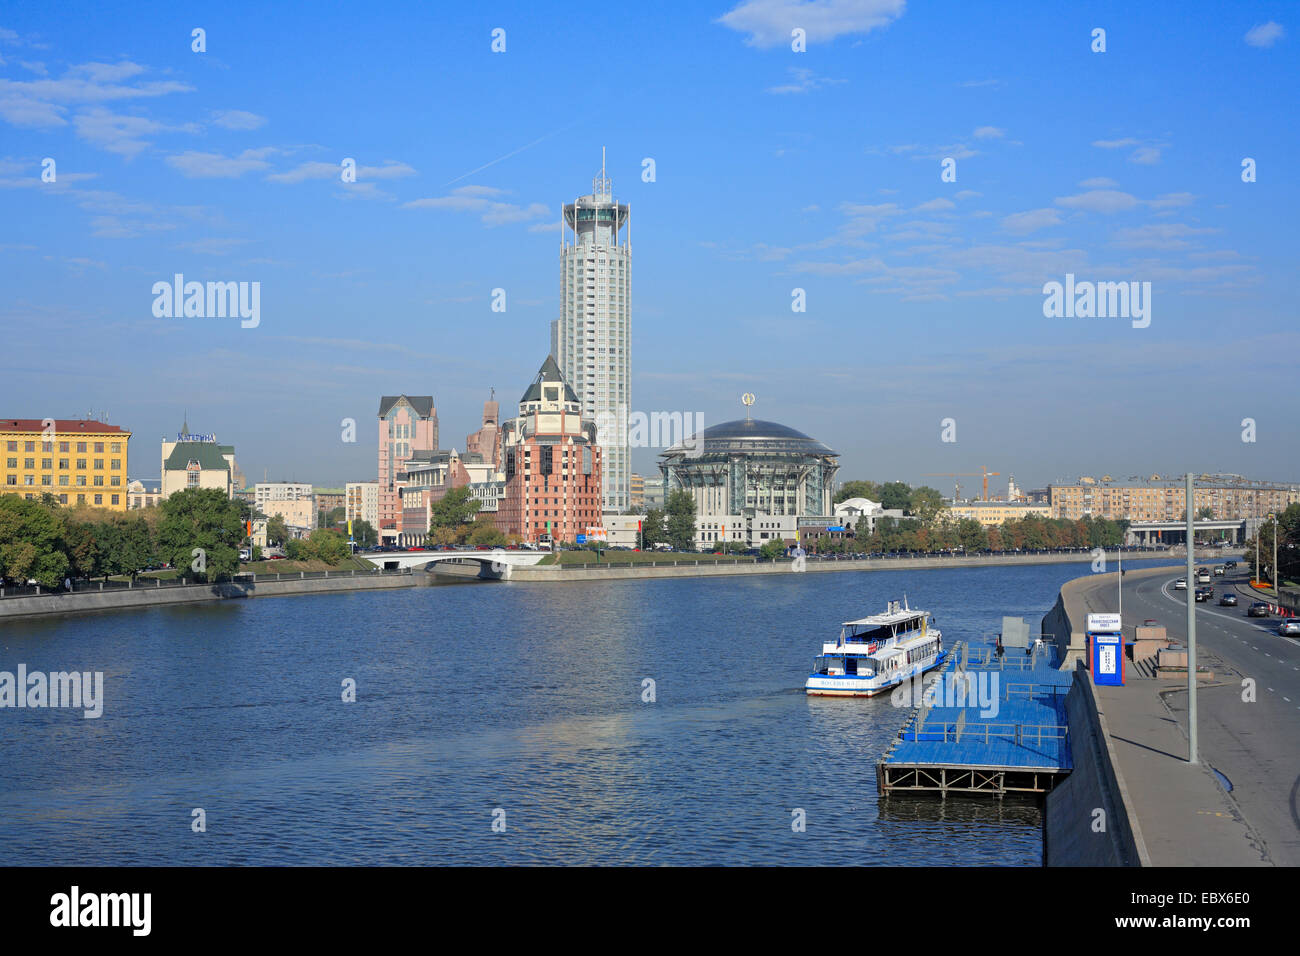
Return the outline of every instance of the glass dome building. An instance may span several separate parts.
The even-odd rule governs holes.
[[[681,488],[694,496],[699,518],[734,516],[749,519],[760,516],[827,516],[832,514],[832,484],[839,467],[837,453],[823,443],[783,424],[749,418],[714,425],[661,453],[660,469],[665,481],[665,496]]]

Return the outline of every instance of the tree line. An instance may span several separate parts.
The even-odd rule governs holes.
[[[153,508],[122,512],[78,506],[62,506],[52,494],[31,500],[14,495],[0,495],[0,578],[21,583],[32,580],[52,589],[68,578],[83,579],[124,575],[134,579],[140,572],[171,565],[187,580],[213,581],[232,576],[239,568],[241,547],[248,541],[247,528],[254,515],[252,507],[241,499],[230,499],[220,490],[193,488],[174,493]],[[268,530],[271,539],[284,542],[287,556],[338,564],[350,551],[345,536],[331,529],[319,529],[304,541],[292,540],[283,529],[279,540]]]

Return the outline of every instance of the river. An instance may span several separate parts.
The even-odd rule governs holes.
[[[1089,573],[1082,564],[611,581],[558,584],[466,582],[395,591],[328,594],[26,620],[0,626],[0,671],[103,671],[105,700],[98,720],[69,709],[0,708],[0,864],[490,864],[880,864],[1039,865],[1042,815],[1035,802],[878,798],[873,766],[906,717],[886,696],[869,700],[807,698],[801,688],[820,642],[837,634],[839,621],[883,610],[887,600],[903,597],[933,613],[947,640],[988,640],[1006,614],[1026,617],[1034,634],[1064,581]],[[356,702],[343,701],[346,679],[355,680]],[[202,809],[205,832],[195,832],[195,809]]]

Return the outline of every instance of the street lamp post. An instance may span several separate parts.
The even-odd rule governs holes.
[[[1273,579],[1273,587],[1279,611],[1281,610],[1280,589],[1280,583],[1278,571],[1278,556],[1277,552],[1278,536],[1278,517],[1275,512],[1272,516],[1274,524],[1273,536],[1273,560],[1271,572]]]
[[[1187,605],[1186,612],[1188,685],[1189,703],[1188,715],[1189,725],[1189,763],[1198,764],[1197,710],[1196,683],[1197,676],[1196,653],[1196,643],[1194,551],[1194,496],[1192,475],[1189,470],[1185,478],[1187,555],[1186,562],[1187,587],[1185,591]]]

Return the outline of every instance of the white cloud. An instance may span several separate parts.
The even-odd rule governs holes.
[[[827,86],[841,84],[846,80],[817,77],[811,69],[795,67],[790,67],[787,71],[791,76],[791,82],[784,85],[767,88],[767,92],[774,94],[801,94]]]
[[[208,238],[205,239],[181,243],[180,248],[193,252],[208,255],[225,255],[252,241],[248,239],[230,238]]]
[[[402,208],[425,208],[477,213],[485,225],[494,226],[540,219],[552,215],[553,209],[542,203],[532,203],[525,206],[502,202],[487,198],[484,187],[466,186],[455,189],[447,196],[425,198],[404,203]],[[500,194],[500,190],[493,190],[492,194]]]
[[[1268,48],[1273,46],[1275,42],[1285,36],[1285,30],[1280,24],[1270,21],[1264,24],[1255,26],[1244,35],[1245,43],[1258,48]]]
[[[1217,228],[1199,228],[1179,223],[1157,223],[1143,226],[1121,229],[1114,234],[1114,240],[1117,245],[1131,248],[1178,249],[1187,248],[1193,244],[1188,240],[1194,237],[1218,232]]]
[[[927,212],[944,211],[948,211],[956,208],[956,204],[951,200],[944,198],[936,198],[916,206],[914,211]]]
[[[1092,190],[1081,194],[1055,198],[1055,204],[1068,208],[1109,214],[1134,208],[1139,204],[1139,200],[1130,194],[1115,190]]]
[[[1052,208],[1041,208],[1013,214],[1004,217],[1001,223],[1003,229],[1008,232],[1025,235],[1051,226],[1058,225],[1061,220],[1059,211]]]
[[[212,121],[214,125],[231,130],[253,130],[265,125],[268,120],[264,117],[251,112],[240,110],[222,110],[214,113]]]
[[[341,179],[342,167],[339,163],[314,161],[304,163],[287,172],[271,174],[266,177],[268,181],[293,184],[309,180]],[[356,166],[356,178],[359,183],[368,180],[398,178],[415,174],[416,170],[404,163],[387,159],[384,166]]]
[[[189,178],[236,178],[248,172],[261,170],[270,167],[265,157],[277,151],[268,147],[266,148],[246,150],[237,156],[227,157],[220,154],[196,151],[187,151],[180,154],[166,157],[166,162]]]
[[[196,131],[193,126],[171,127],[146,117],[115,113],[105,107],[95,107],[77,112],[73,118],[73,124],[78,136],[103,149],[129,158],[134,157],[150,145],[144,137],[163,131]]]
[[[1002,138],[1005,133],[1004,129],[991,126],[985,126],[975,129],[972,135],[977,139],[993,139]]]
[[[716,21],[727,27],[747,35],[745,42],[761,49],[791,44],[792,29],[803,28],[809,43],[829,42],[840,36],[867,33],[887,26],[903,14],[906,0],[771,0],[745,0]]]
[[[1119,185],[1115,180],[1105,177],[1095,177],[1080,182],[1079,185],[1085,188],[1092,189],[1099,189],[1114,188]]]
[[[1149,146],[1143,146],[1134,151],[1129,157],[1129,161],[1140,164],[1149,165],[1158,163],[1161,155],[1160,149]]]

